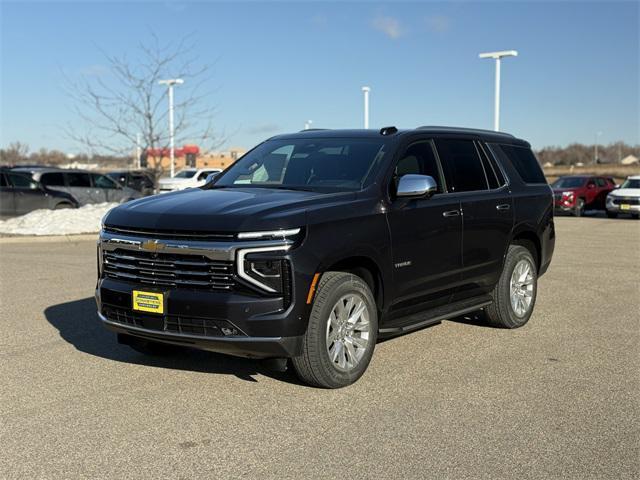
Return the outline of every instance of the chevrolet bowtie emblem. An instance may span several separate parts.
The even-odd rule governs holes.
[[[153,252],[161,251],[161,250],[165,249],[166,245],[167,244],[161,243],[157,240],[150,240],[142,243],[141,243],[139,248],[142,250]]]

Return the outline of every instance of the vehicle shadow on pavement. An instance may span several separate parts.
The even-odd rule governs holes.
[[[208,373],[232,375],[246,381],[257,382],[256,376],[261,375],[273,378],[280,381],[302,385],[290,367],[285,371],[280,371],[267,361],[252,360],[187,348],[180,348],[176,354],[160,357],[147,356],[137,352],[125,345],[118,344],[115,333],[109,331],[101,323],[96,312],[96,304],[93,297],[68,302],[47,307],[44,312],[47,321],[59,331],[61,337],[80,351],[114,361],[160,368]]]

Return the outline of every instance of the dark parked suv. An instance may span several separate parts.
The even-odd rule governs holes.
[[[389,127],[379,130],[317,130],[277,136],[263,142],[205,186],[134,201],[114,209],[105,217],[98,248],[99,269],[96,295],[101,321],[118,334],[119,341],[145,353],[161,354],[181,345],[253,358],[290,358],[298,375],[309,384],[332,388],[345,386],[357,380],[367,368],[378,338],[407,332],[449,318],[484,309],[489,324],[509,328],[521,327],[529,320],[535,304],[538,278],[549,267],[555,243],[552,192],[528,143],[505,133],[431,126],[402,131]]]

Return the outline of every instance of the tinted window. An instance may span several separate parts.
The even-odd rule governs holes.
[[[606,187],[607,185],[607,181],[603,178],[598,178],[597,177],[596,182],[599,187]]]
[[[525,147],[520,147],[509,145],[499,145],[498,148],[501,149],[514,166],[521,178],[526,183],[547,183],[543,172],[537,160],[530,149]]]
[[[107,174],[108,177],[114,180],[124,186],[126,185],[127,179],[127,175],[124,173],[115,172],[111,172]]]
[[[46,186],[64,186],[64,177],[62,172],[58,172],[54,173],[46,173],[41,176],[41,183]]]
[[[284,139],[267,141],[260,145],[237,161],[216,180],[216,186],[229,187],[233,186],[242,187],[250,186],[298,189],[318,191],[353,191],[362,189],[374,176],[380,166],[384,153],[385,138],[314,138],[312,139]]]
[[[129,186],[137,189],[142,187],[149,188],[153,188],[154,185],[152,179],[146,175],[138,174],[132,174],[130,177]]]
[[[576,188],[581,187],[586,183],[586,178],[582,177],[561,177],[552,184],[552,188]]]
[[[438,185],[438,193],[443,192],[442,183],[438,166],[432,146],[429,141],[420,141],[409,146],[397,164],[394,172],[396,180],[402,176],[408,174],[413,174],[428,175],[432,177]]]
[[[9,173],[8,176],[9,181],[15,188],[36,189],[38,188],[37,182],[33,181],[30,177],[13,173]]]
[[[484,144],[478,144],[479,150],[489,185],[491,189],[500,188],[506,184],[505,178],[495,160]]]
[[[462,192],[469,191],[486,190],[488,187],[483,166],[474,142],[470,140],[454,139],[437,139],[436,145],[445,173],[448,190],[452,192]]]
[[[93,184],[95,188],[113,189],[117,188],[116,183],[111,179],[104,175],[96,174],[91,174],[93,180]]]
[[[89,187],[91,186],[89,174],[87,173],[71,172],[66,174],[67,181],[69,187]]]

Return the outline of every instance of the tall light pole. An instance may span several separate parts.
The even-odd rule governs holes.
[[[509,50],[507,51],[502,51],[481,53],[478,58],[491,58],[495,59],[495,87],[494,110],[494,130],[499,132],[500,114],[500,87],[501,65],[501,57],[517,56],[518,52],[515,50]]]
[[[175,171],[175,155],[174,132],[174,112],[173,89],[174,85],[180,85],[184,83],[183,79],[177,78],[179,79],[174,79],[160,80],[159,84],[168,86],[169,108],[169,122],[170,144],[170,174],[173,178]]]
[[[602,132],[601,131],[597,131],[595,135],[594,158],[594,164],[597,164],[598,162],[598,146],[599,138],[602,134]]]
[[[362,90],[364,97],[364,129],[368,129],[369,127],[369,93],[371,89],[367,86],[362,86]]]
[[[307,120],[304,125],[304,130],[309,130],[313,121],[311,120]]]

